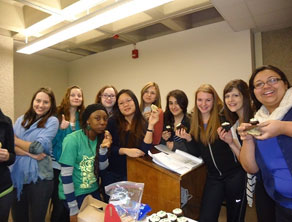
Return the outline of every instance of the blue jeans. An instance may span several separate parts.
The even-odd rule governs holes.
[[[53,189],[54,184],[53,180],[40,180],[35,183],[25,184],[22,191],[19,202],[17,199],[16,190],[13,191],[15,196],[14,201],[12,207],[12,216],[14,222],[45,222],[45,219],[48,207],[49,202]]]

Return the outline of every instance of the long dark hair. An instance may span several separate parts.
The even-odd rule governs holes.
[[[224,111],[225,116],[228,121],[233,125],[239,118],[236,112],[231,112],[228,108],[225,102],[225,95],[233,90],[234,88],[238,90],[241,94],[243,98],[243,114],[244,112],[243,118],[243,122],[249,122],[250,118],[252,118],[254,114],[254,109],[253,109],[250,95],[248,86],[246,82],[240,79],[236,79],[229,82],[225,87],[223,91]]]
[[[146,122],[139,108],[139,104],[137,98],[133,92],[131,90],[127,89],[122,89],[117,95],[117,101],[114,106],[114,117],[116,118],[119,128],[118,130],[119,134],[119,139],[121,143],[121,145],[123,145],[127,147],[136,147],[139,145],[139,141],[144,137],[145,133]],[[119,98],[122,94],[126,94],[131,97],[135,105],[135,111],[133,119],[130,128],[130,133],[128,141],[127,145],[125,138],[126,138],[128,122],[120,111],[119,107],[118,106],[118,102]]]
[[[171,96],[175,98],[176,99],[178,104],[182,110],[185,116],[187,112],[188,103],[188,99],[186,95],[182,90],[177,89],[170,91],[167,95],[167,99],[166,97],[167,102],[164,114],[164,125],[169,125],[173,126],[174,122],[174,117],[169,108],[169,99]]]
[[[260,67],[259,67],[256,69],[254,71],[251,76],[249,80],[249,88],[250,94],[255,106],[256,110],[258,110],[261,106],[262,105],[257,99],[254,93],[254,80],[257,74],[262,71],[266,70],[270,70],[276,72],[280,77],[282,81],[286,84],[289,89],[291,86],[289,82],[285,73],[278,68],[274,66],[270,65],[265,65]]]
[[[57,110],[56,106],[56,102],[55,97],[53,92],[50,88],[46,88],[42,87],[35,92],[33,96],[30,104],[30,108],[28,109],[24,115],[24,116],[23,120],[21,124],[25,129],[29,129],[39,118],[37,118],[37,114],[35,112],[33,108],[33,103],[37,94],[41,92],[45,93],[49,96],[51,105],[50,108],[47,113],[44,114],[41,118],[37,125],[37,128],[44,128],[45,125],[49,117],[50,117],[56,114],[56,110]]]
[[[82,101],[81,105],[77,108],[77,110],[79,113],[79,121],[81,121],[82,114],[85,108],[84,105],[84,99],[83,92],[81,88],[75,85],[68,88],[67,88],[65,96],[64,96],[60,105],[60,106],[57,107],[57,116],[59,120],[59,121],[61,125],[62,118],[62,114],[64,114],[66,120],[70,120],[70,98],[71,90],[76,88],[80,90],[82,94]]]

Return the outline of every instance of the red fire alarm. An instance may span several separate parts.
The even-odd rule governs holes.
[[[132,52],[132,57],[133,59],[137,59],[139,56],[139,54],[138,49],[133,49]]]

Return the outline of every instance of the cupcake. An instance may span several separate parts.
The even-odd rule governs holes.
[[[166,131],[171,132],[172,132],[172,127],[169,125],[166,126]]]
[[[167,213],[166,212],[161,210],[162,211],[157,212],[157,216],[161,218],[162,219],[167,218]]]
[[[249,123],[253,125],[255,125],[259,124],[259,121],[255,118],[251,118],[253,119],[250,119]]]
[[[159,218],[156,214],[152,214],[154,215],[151,215],[148,219],[149,222],[159,222],[160,220],[160,216]]]
[[[227,132],[230,130],[231,126],[232,125],[228,122],[223,122],[221,125],[223,129]]]
[[[177,216],[173,214],[169,213],[168,214],[168,218],[170,222],[176,222],[177,220]]]
[[[186,127],[181,123],[180,123],[176,125],[176,130],[185,129],[186,131]]]
[[[159,221],[161,222],[169,222],[171,221],[167,218],[164,218]]]
[[[172,213],[178,217],[183,216],[183,212],[182,209],[178,208],[174,208],[176,209],[173,209]]]
[[[179,217],[178,219],[177,217],[177,222],[188,222],[188,219],[185,217]]]

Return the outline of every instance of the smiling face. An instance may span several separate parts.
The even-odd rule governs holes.
[[[277,81],[277,82],[272,85],[267,83],[266,82],[273,78],[277,78],[281,79],[280,75],[279,75],[275,72],[271,70],[266,69],[257,73],[257,75],[255,76],[253,84],[256,85],[260,83],[261,82],[265,83],[264,86],[263,87],[258,89],[254,88],[254,93],[258,101],[264,105],[269,111],[270,113],[274,111],[279,105],[288,87],[282,80]]]
[[[47,93],[42,92],[38,92],[33,101],[33,109],[34,111],[37,115],[37,117],[40,117],[44,115],[49,111],[51,106],[51,102],[50,98]]]
[[[82,103],[83,98],[82,95],[82,91],[80,89],[76,88],[72,88],[70,92],[69,101],[70,99],[70,106],[73,107],[79,107]]]
[[[226,105],[231,112],[241,112],[243,109],[243,97],[241,93],[240,93],[238,89],[234,88],[231,91],[225,94],[224,99]]]
[[[197,97],[196,104],[198,108],[202,115],[209,115],[213,107],[214,99],[212,94],[200,91],[200,92],[197,93]]]
[[[87,121],[87,123],[93,131],[97,133],[98,134],[103,133],[107,125],[108,117],[107,113],[103,110],[96,110],[95,112],[91,113]]]
[[[135,104],[133,100],[127,93],[124,93],[120,95],[118,101],[118,106],[121,113],[126,117],[134,116],[136,109]]]
[[[114,105],[116,101],[116,96],[115,92],[113,88],[106,88],[102,94],[101,97],[101,101],[102,105],[106,108],[112,108]]]
[[[156,88],[154,86],[150,86],[150,87],[146,89],[143,95],[143,100],[145,104],[146,105],[150,105],[154,103],[156,99],[157,94],[156,92]]]
[[[176,98],[172,96],[170,96],[169,99],[169,109],[172,114],[174,117],[177,116],[181,115],[183,112],[183,111],[178,103]]]

